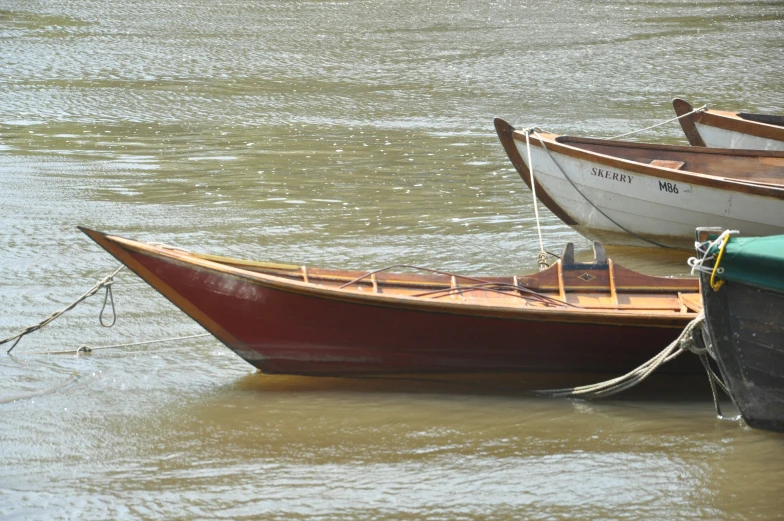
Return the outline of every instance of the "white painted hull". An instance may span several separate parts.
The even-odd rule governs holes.
[[[619,168],[605,166],[597,161],[576,158],[531,145],[531,153],[535,178],[552,200],[578,223],[572,227],[582,234],[605,243],[642,246],[660,245],[693,251],[695,228],[709,226],[739,230],[746,236],[784,234],[784,213],[780,199],[670,180]],[[517,141],[515,145],[529,169],[526,145]]]
[[[760,137],[752,135],[702,124],[695,121],[695,125],[706,146],[713,148],[749,149],[760,150],[784,151],[784,141]]]

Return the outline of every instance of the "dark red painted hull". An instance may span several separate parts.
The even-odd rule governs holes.
[[[130,252],[139,274],[141,266],[166,283],[171,290],[161,292],[207,328],[241,357],[266,373],[310,375],[358,375],[402,373],[535,372],[625,372],[647,361],[677,337],[681,329],[671,324],[667,327],[589,323],[572,320],[538,320],[436,311],[359,303],[273,287],[262,283],[190,266],[138,252]],[[683,356],[662,369],[671,372],[695,372],[701,369],[695,357]]]

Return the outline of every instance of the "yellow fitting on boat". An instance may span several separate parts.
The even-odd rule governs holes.
[[[713,268],[711,275],[710,281],[710,285],[714,292],[718,292],[721,287],[725,282],[724,280],[715,280],[715,276],[718,270],[725,248],[727,243],[728,243],[730,236],[728,232],[724,237],[720,247],[716,262]]]

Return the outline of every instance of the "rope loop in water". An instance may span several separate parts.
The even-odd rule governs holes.
[[[176,337],[172,337],[136,342],[99,346],[93,346],[83,345],[75,350],[50,351],[27,353],[32,355],[73,354],[79,355],[83,353],[89,354],[97,350],[130,347],[170,342],[180,340],[190,339],[211,336],[211,333],[201,333],[199,334],[195,334]]]
[[[113,296],[112,290],[112,286],[114,283],[113,277],[105,286],[106,290],[103,305],[99,314],[99,321],[102,326],[107,327],[112,327],[116,322],[117,316]],[[103,315],[107,304],[107,300],[109,300],[111,304],[112,315],[112,319],[110,323],[105,323],[103,319]]]

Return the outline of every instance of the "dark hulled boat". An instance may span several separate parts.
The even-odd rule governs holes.
[[[702,244],[700,254],[705,259],[702,263],[701,284],[710,353],[716,361],[733,400],[745,421],[752,427],[784,432],[784,236],[758,237],[739,237],[726,235],[727,241],[716,241],[716,236],[703,229],[698,231],[698,242]]]

